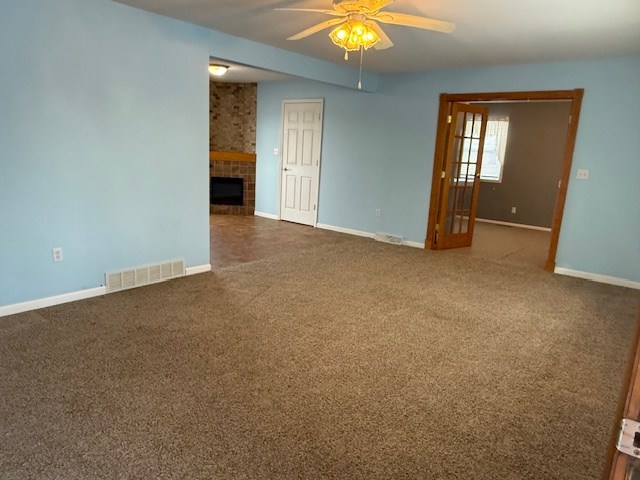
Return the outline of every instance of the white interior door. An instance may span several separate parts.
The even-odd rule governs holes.
[[[282,133],[281,198],[280,203],[280,219],[308,225],[316,226],[321,148],[323,100],[285,100],[283,104]]]

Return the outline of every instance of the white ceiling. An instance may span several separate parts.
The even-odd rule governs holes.
[[[370,50],[365,53],[364,69],[373,72],[411,72],[477,66],[571,60],[640,54],[640,0],[398,0],[386,10],[431,17],[456,23],[456,29],[451,35],[385,24],[384,29],[396,46],[386,50]],[[326,30],[299,41],[287,41],[287,37],[331,17],[316,13],[274,11],[275,7],[294,7],[332,9],[332,0],[116,0],[122,3],[231,34],[335,63],[342,63],[342,51],[329,40]],[[357,68],[358,55],[351,55],[350,65]]]

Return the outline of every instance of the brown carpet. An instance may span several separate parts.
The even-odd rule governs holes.
[[[457,249],[456,253],[497,262],[543,269],[547,260],[551,238],[550,232],[494,224],[476,221],[473,236],[473,243],[471,247]]]
[[[457,255],[398,247],[358,239],[130,291],[0,319],[0,479],[182,478],[187,479],[599,479],[640,297],[638,292]]]

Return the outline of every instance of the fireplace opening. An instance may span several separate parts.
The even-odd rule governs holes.
[[[210,177],[210,205],[243,205],[243,178],[215,177]]]

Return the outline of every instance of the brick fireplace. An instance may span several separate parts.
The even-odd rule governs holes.
[[[210,205],[210,212],[216,214],[224,214],[253,215],[255,208],[255,186],[256,166],[255,161],[219,160],[210,160],[210,177],[243,178],[243,205]]]
[[[243,205],[210,205],[210,212],[216,214],[228,214],[253,215],[255,210],[255,190],[256,162],[255,150],[256,130],[257,84],[235,83],[226,83],[210,81],[210,177],[243,178]]]

